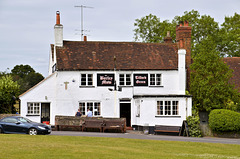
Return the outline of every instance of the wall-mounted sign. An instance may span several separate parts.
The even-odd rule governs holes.
[[[134,74],[134,86],[148,86],[148,74]]]
[[[114,74],[97,74],[97,86],[114,86],[114,82],[115,78],[114,80]]]

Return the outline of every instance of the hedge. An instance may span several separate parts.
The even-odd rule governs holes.
[[[215,132],[236,132],[240,131],[240,113],[235,112],[230,110],[222,109],[214,109],[216,110],[212,110],[209,115],[209,125],[211,129]]]
[[[187,122],[189,130],[189,135],[192,137],[201,137],[202,135],[201,136],[200,124],[200,120],[198,116],[188,116],[186,120],[187,120]]]

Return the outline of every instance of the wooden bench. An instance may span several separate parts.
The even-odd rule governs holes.
[[[93,117],[84,117],[66,116],[59,115],[55,116],[55,128],[57,131],[62,130],[74,130],[83,131],[91,128],[94,129],[99,129],[100,131],[101,132],[106,130],[107,129],[117,129],[122,131],[120,132],[126,132],[126,119],[124,118],[111,118]]]
[[[119,130],[123,133],[126,131],[126,129],[125,131],[126,125],[125,120],[104,120],[103,123],[103,133],[106,129],[110,129]]]
[[[57,131],[63,130],[67,128],[68,132],[70,130],[68,129],[69,127],[72,132],[71,128],[72,129],[76,129],[74,130],[81,131],[82,129],[82,125],[57,125],[55,126]]]
[[[180,126],[171,126],[159,125],[155,125],[154,131],[156,135],[157,131],[158,132],[174,133],[179,133],[179,132],[181,128]]]
[[[84,123],[84,118],[72,116],[55,116],[55,128],[57,131],[65,129],[70,130],[67,128],[71,128],[72,129],[81,131],[83,129],[81,128],[83,123]]]
[[[103,122],[103,120],[96,119],[96,120],[89,118],[88,120],[87,117],[82,125],[82,132],[84,129],[87,130],[87,128],[99,129],[100,131],[101,132],[102,132]]]

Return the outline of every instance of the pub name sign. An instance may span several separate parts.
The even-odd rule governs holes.
[[[114,86],[115,77],[114,74],[97,74],[97,86]],[[133,74],[133,78],[134,86],[148,86],[148,74]]]
[[[148,86],[148,74],[134,74],[134,86]]]
[[[114,75],[114,74],[97,74],[97,86],[114,86],[114,80],[115,82]]]

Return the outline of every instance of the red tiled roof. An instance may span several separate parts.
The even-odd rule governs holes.
[[[177,45],[172,43],[162,43],[149,43],[127,42],[110,42],[72,41],[63,41],[63,47],[57,47],[57,69],[60,70],[113,70],[114,66],[114,55],[116,58],[116,69],[121,70],[169,70],[178,68],[178,64]]]
[[[240,57],[228,57],[223,59],[225,63],[226,62],[229,65],[230,69],[233,69],[233,77],[231,78],[231,82],[235,83],[235,89],[236,87],[239,91],[240,93]]]

